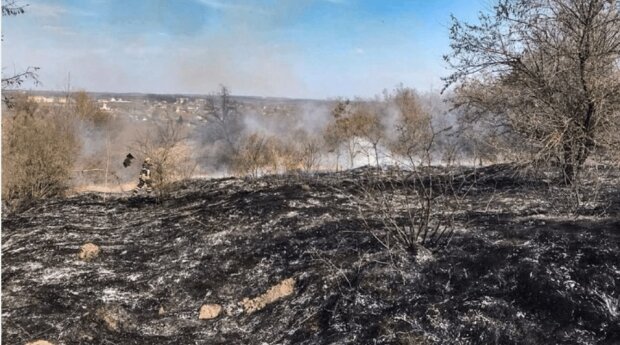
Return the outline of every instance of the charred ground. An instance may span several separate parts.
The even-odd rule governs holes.
[[[580,210],[567,216],[565,190],[550,182],[517,173],[513,166],[496,166],[450,172],[455,181],[469,183],[462,210],[455,214],[455,234],[448,246],[433,248],[432,257],[419,261],[413,253],[383,248],[368,230],[381,231],[379,222],[373,221],[374,206],[363,197],[372,181],[393,179],[392,174],[365,168],[350,171],[309,176],[270,176],[249,180],[237,178],[180,182],[173,193],[161,199],[87,194],[44,202],[23,213],[4,215],[2,222],[2,340],[8,344],[23,344],[41,338],[56,344],[223,344],[227,343],[268,344],[541,344],[616,344],[620,336],[619,294],[620,280],[620,193],[618,171],[608,170],[599,184],[586,185],[586,195],[599,192],[596,202],[586,202]],[[293,277],[296,282],[294,294],[253,313],[247,314],[239,304],[243,298],[258,296],[280,281]],[[222,304],[223,313],[213,320],[198,320],[199,306],[209,303]],[[96,260],[85,262],[76,257],[81,245],[90,241],[102,249]],[[398,195],[410,187],[405,183],[390,183],[390,194]],[[439,178],[448,171],[438,167],[434,173]],[[106,320],[106,315],[117,322],[114,330]]]

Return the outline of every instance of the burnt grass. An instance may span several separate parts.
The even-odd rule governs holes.
[[[159,199],[142,196],[83,194],[64,199],[48,200],[24,212],[2,215],[2,339],[5,344],[22,344],[42,338],[56,344],[544,344],[620,344],[620,175],[614,170],[604,171],[604,178],[585,185],[582,207],[571,207],[566,189],[542,178],[520,173],[511,165],[498,165],[485,168],[450,171],[456,184],[469,186],[463,194],[462,208],[454,212],[454,234],[448,245],[432,247],[432,257],[421,260],[411,252],[394,247],[386,249],[372,235],[382,235],[382,223],[374,220],[375,205],[363,196],[374,182],[394,179],[393,173],[368,168],[306,176],[267,176],[256,179],[191,180],[178,183],[171,194]],[[258,296],[277,283],[292,276],[296,282],[294,294],[249,315],[238,303],[244,298]],[[199,307],[209,302],[223,305],[223,313],[213,320],[198,320]],[[77,259],[80,246],[91,241],[102,249],[98,258],[88,262]],[[391,196],[405,193],[412,186],[402,182],[381,184]],[[100,314],[105,309],[118,323],[112,329]],[[439,180],[449,172],[443,167],[432,172]]]

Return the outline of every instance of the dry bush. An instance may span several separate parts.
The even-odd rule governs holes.
[[[320,162],[321,154],[321,148],[318,139],[310,137],[303,133],[296,132],[295,139],[283,139],[259,133],[254,133],[243,136],[238,149],[232,160],[232,171],[236,174],[241,176],[248,175],[252,177],[257,177],[264,173],[294,173],[302,171],[308,172],[316,168]]]
[[[434,176],[431,169],[418,169],[413,172],[402,170],[393,175],[394,179],[386,180],[380,178],[376,179],[369,179],[370,185],[361,187],[362,193],[361,202],[372,207],[373,215],[362,214],[366,227],[377,240],[388,250],[399,248],[416,254],[420,246],[430,249],[448,245],[454,232],[454,214],[460,209],[462,197],[461,192],[454,189],[454,176]]]
[[[361,153],[365,153],[368,157],[372,153],[365,147],[364,142],[366,142],[371,146],[376,165],[379,165],[379,146],[384,141],[386,129],[381,117],[385,115],[386,108],[384,103],[377,101],[366,101],[358,99],[354,102],[346,101],[341,101],[336,104],[332,112],[332,120],[327,126],[323,135],[326,145],[330,152],[335,152],[338,158],[343,150],[347,155],[350,169],[354,166],[356,157]]]
[[[158,124],[142,133],[135,142],[131,145],[131,149],[139,153],[142,158],[150,157],[152,166],[151,177],[154,185],[161,196],[167,193],[172,183],[179,180],[191,177],[196,168],[196,164],[192,154],[192,149],[187,140],[187,135],[184,127],[175,120],[170,118],[163,123]]]
[[[463,208],[463,199],[472,187],[458,182],[452,173],[440,174],[431,166],[431,152],[435,144],[434,138],[440,133],[431,132],[428,142],[419,143],[425,148],[415,154],[422,159],[418,162],[412,161],[409,169],[398,169],[393,172],[388,180],[383,174],[368,176],[369,184],[360,186],[362,193],[360,203],[372,206],[373,213],[369,215],[362,213],[362,218],[371,234],[388,250],[398,247],[413,253],[418,253],[420,246],[429,249],[448,245],[454,232],[454,215]]]
[[[432,123],[430,114],[423,110],[420,102],[419,97],[413,89],[398,87],[392,95],[387,95],[386,99],[396,108],[398,117],[395,126],[395,137],[391,138],[389,145],[390,152],[396,156],[406,158],[413,167],[418,161],[427,157],[422,157],[422,154],[428,154],[430,160],[431,147],[434,141]]]
[[[272,173],[297,173],[302,171],[308,173],[318,168],[321,161],[323,145],[319,138],[309,134],[303,130],[298,130],[290,134],[288,138],[281,139],[274,137],[268,137],[268,146],[272,153],[274,164]]]
[[[94,100],[84,91],[79,91],[72,95],[72,109],[76,117],[83,122],[90,130],[106,128],[111,125],[113,118],[109,112],[102,110]]]
[[[35,200],[64,194],[70,186],[71,174],[75,157],[79,149],[78,137],[74,127],[66,114],[50,114],[50,109],[41,109],[33,102],[23,98],[15,101],[15,108],[2,117],[2,196],[4,201],[11,205],[19,207],[27,205]]]
[[[315,170],[320,166],[323,152],[322,151],[323,147],[322,143],[319,138],[315,137],[307,137],[304,141],[300,143],[301,148],[300,149],[301,167],[306,173],[311,172]]]
[[[388,180],[383,174],[367,176],[368,185],[361,185],[362,196],[359,203],[372,205],[373,214],[361,214],[368,230],[386,249],[391,250],[397,247],[418,254],[421,246],[428,249],[449,245],[454,231],[454,216],[462,207],[462,200],[470,188],[456,182],[452,173],[440,174],[432,165],[434,153],[438,144],[437,140],[444,132],[449,131],[450,126],[437,131],[433,127],[432,116],[422,109],[417,95],[412,89],[398,88],[394,94],[385,98],[395,106],[398,115],[395,126],[396,137],[389,143],[392,153],[407,160],[406,169],[396,168]]]
[[[276,166],[273,149],[273,145],[267,137],[258,133],[253,133],[242,138],[240,142],[239,148],[232,159],[232,172],[238,175],[249,175],[252,177],[257,177],[266,169],[270,167],[273,168],[275,164]]]
[[[170,147],[160,147],[152,151],[152,155],[148,157],[157,157],[154,161],[159,163],[155,165],[155,172],[159,177],[158,182],[161,186],[165,186],[172,182],[191,178],[196,168],[196,164],[192,156],[192,149],[188,143],[184,142],[179,142],[178,144]]]
[[[300,148],[298,143],[290,143],[273,137],[269,137],[267,146],[271,153],[271,173],[286,173],[297,172],[300,170],[302,158]]]

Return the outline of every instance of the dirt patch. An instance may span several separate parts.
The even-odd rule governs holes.
[[[134,189],[137,183],[138,182],[132,182],[128,183],[120,184],[115,184],[111,183],[107,185],[97,184],[82,185],[78,186],[73,189],[72,194],[77,194],[89,192],[108,193],[122,193],[130,191]]]
[[[217,318],[220,314],[222,310],[222,306],[218,304],[206,304],[202,306],[201,306],[199,314],[199,319],[203,320],[208,319],[212,319]]]
[[[90,261],[94,259],[99,256],[100,252],[100,248],[96,245],[92,243],[86,243],[80,247],[80,252],[78,255],[79,259],[85,261]]]
[[[37,341],[26,343],[26,345],[52,345],[54,344],[45,340],[37,340]]]
[[[262,309],[268,305],[280,299],[293,294],[295,286],[295,281],[293,278],[289,278],[282,281],[278,284],[273,286],[265,293],[253,299],[245,298],[241,301],[241,303],[247,313],[249,314],[253,313]]]

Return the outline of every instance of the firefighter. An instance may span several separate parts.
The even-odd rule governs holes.
[[[142,165],[139,178],[139,182],[137,186],[133,191],[134,195],[138,193],[140,189],[144,188],[146,186],[147,193],[151,193],[153,189],[152,190],[151,168],[152,168],[151,159],[148,157],[146,157]]]

